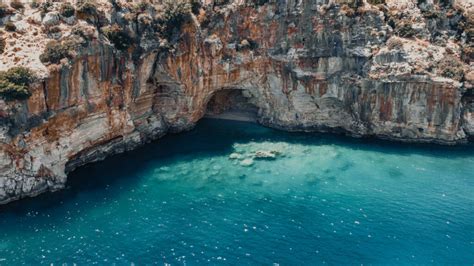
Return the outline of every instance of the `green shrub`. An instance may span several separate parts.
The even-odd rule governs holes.
[[[50,41],[46,46],[45,50],[40,56],[40,62],[45,63],[59,64],[62,59],[67,58],[72,58],[72,52],[78,47],[78,43],[72,40],[67,39],[62,42],[54,41]]]
[[[23,3],[19,0],[13,0],[12,2],[11,0],[10,6],[15,9],[23,9],[24,7]]]
[[[4,38],[0,37],[0,54],[3,54],[5,50],[6,44],[6,42]]]
[[[409,38],[415,37],[417,33],[415,29],[413,29],[411,25],[407,22],[408,23],[402,23],[402,24],[397,26],[397,32],[400,37]]]
[[[16,31],[16,27],[14,23],[10,21],[6,23],[5,26],[5,30],[12,32]]]
[[[5,72],[0,72],[0,79],[6,80],[12,83],[19,85],[26,85],[33,81],[35,76],[31,73],[33,72],[27,68],[21,67],[14,67]]]
[[[83,39],[84,44],[88,43],[85,41],[90,41],[92,38],[93,37],[89,34],[88,33],[86,28],[82,26],[75,26],[71,31],[72,34]]]
[[[374,5],[385,4],[385,0],[368,0],[367,2],[372,5]]]
[[[474,62],[474,45],[470,46],[467,46],[463,48],[462,53],[462,57],[465,62],[469,64],[470,62]]]
[[[103,32],[106,37],[110,40],[118,50],[125,50],[131,46],[132,42],[132,40],[128,33],[124,30],[119,26],[119,25],[115,24],[114,25],[105,27],[103,28]]]
[[[6,81],[4,80],[0,80],[0,96],[5,99],[8,100],[16,100],[14,99],[20,100],[27,99],[31,94],[29,91],[27,86],[23,86],[14,84]]]
[[[163,15],[161,19],[162,25],[162,32],[164,36],[168,38],[171,37],[175,29],[180,29],[183,23],[187,21],[190,17],[192,11],[190,2],[185,0],[167,0],[163,3],[164,7]]]
[[[108,22],[104,13],[99,10],[99,6],[96,1],[97,0],[81,0],[83,1],[77,3],[77,5],[76,14],[79,19],[85,20],[89,23],[93,24],[94,25],[98,28],[107,24],[108,24]]]
[[[403,47],[403,43],[402,39],[394,37],[393,37],[389,39],[387,43],[387,46],[389,50],[398,49],[402,49]]]
[[[78,1],[77,6],[77,11],[79,15],[86,18],[92,16],[96,16],[98,13],[98,8],[97,4],[95,0],[81,0],[83,1]]]
[[[31,70],[23,67],[14,67],[5,72],[0,72],[0,96],[7,100],[20,100],[27,99],[31,94],[28,88],[29,84],[34,81],[35,77]]]
[[[68,2],[66,2],[62,4],[60,8],[60,14],[64,17],[70,17],[74,15],[75,13],[75,9],[73,5]]]
[[[463,65],[458,58],[455,57],[451,55],[447,55],[438,65],[438,69],[440,70],[440,74],[444,77],[450,78],[456,80],[461,81],[464,76],[464,69]]]

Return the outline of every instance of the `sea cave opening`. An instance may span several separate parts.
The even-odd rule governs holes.
[[[248,91],[240,89],[223,89],[214,93],[211,98],[208,102],[205,117],[208,118],[214,118],[218,119],[242,121],[253,122],[257,122],[258,111],[258,107],[252,102],[252,98]]]

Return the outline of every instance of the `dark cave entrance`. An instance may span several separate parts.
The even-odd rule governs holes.
[[[255,122],[257,121],[258,109],[256,105],[251,102],[251,97],[247,91],[238,89],[222,89],[224,90],[217,91],[211,98],[208,103],[205,117],[210,118],[215,118],[220,119]]]

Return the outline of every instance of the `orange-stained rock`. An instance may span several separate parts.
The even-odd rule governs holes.
[[[201,11],[165,42],[153,28],[143,28],[133,22],[125,26],[136,39],[130,49],[119,51],[92,27],[80,19],[77,25],[63,28],[85,27],[90,38],[69,61],[65,59],[62,65],[48,65],[47,77],[31,86],[32,97],[22,102],[0,102],[0,203],[64,187],[68,172],[81,165],[103,159],[107,156],[129,150],[158,138],[169,132],[178,132],[192,128],[205,114],[209,102],[219,90],[220,94],[213,101],[215,111],[235,102],[225,98],[237,90],[242,90],[258,110],[258,121],[267,126],[292,131],[342,132],[355,136],[373,136],[400,141],[453,144],[466,142],[474,133],[474,100],[472,70],[466,72],[464,80],[455,80],[438,75],[437,65],[448,53],[459,54],[464,43],[444,40],[444,47],[430,42],[432,32],[423,26],[418,39],[392,37],[394,33],[381,10],[368,4],[353,16],[347,16],[338,5],[308,1],[270,3],[257,7],[234,0],[232,5],[212,9],[208,2]],[[424,21],[420,10],[401,10],[409,17]],[[99,0],[115,22],[120,22],[119,11],[111,13],[111,6]],[[395,1],[386,1],[393,10],[397,8]]]

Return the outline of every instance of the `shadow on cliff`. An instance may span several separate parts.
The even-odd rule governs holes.
[[[67,203],[80,202],[83,209],[89,205],[94,206],[94,199],[102,201],[113,200],[119,197],[124,190],[132,190],[139,185],[142,178],[146,178],[146,172],[156,166],[165,167],[173,161],[194,157],[202,158],[230,154],[233,150],[233,144],[254,141],[283,141],[289,143],[315,145],[341,145],[354,149],[372,151],[383,153],[395,153],[399,155],[405,155],[417,154],[451,158],[472,156],[474,149],[474,145],[455,146],[451,147],[434,145],[394,143],[388,141],[369,139],[356,139],[328,134],[290,133],[266,128],[250,123],[209,119],[203,119],[194,130],[180,134],[170,135],[136,150],[122,154],[113,156],[104,161],[91,164],[81,167],[70,174],[68,178],[67,188],[61,191],[44,194],[34,198],[29,198],[14,202],[0,207],[0,213],[7,213],[20,216],[27,215],[33,211],[44,211],[61,206],[71,206]],[[96,195],[93,200],[83,196],[84,192],[89,195]]]
[[[131,190],[140,184],[140,179],[144,178],[143,169],[149,169],[150,164],[156,167],[159,161],[159,167],[166,167],[169,163],[182,157],[197,156],[203,158],[217,156],[231,152],[234,142],[244,142],[264,138],[264,136],[273,131],[256,125],[242,122],[230,122],[222,120],[203,119],[194,130],[178,134],[170,134],[157,141],[148,144],[136,150],[112,156],[103,161],[89,164],[78,168],[69,174],[66,189],[51,193],[45,193],[33,198],[27,198],[0,206],[0,213],[8,212],[19,216],[28,214],[34,211],[51,209],[78,200],[83,192],[100,194],[112,187],[119,186]],[[112,200],[120,194],[121,189],[110,189],[107,193],[107,197]],[[245,130],[239,129],[245,126]]]

